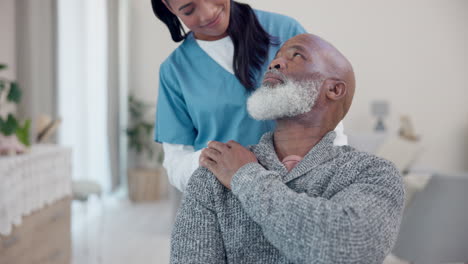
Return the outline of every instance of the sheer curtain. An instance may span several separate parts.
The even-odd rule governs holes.
[[[58,140],[61,145],[70,146],[73,150],[73,179],[78,180],[91,180],[100,184],[104,191],[111,191],[111,180],[108,130],[108,63],[107,0],[57,0],[57,31],[58,61],[58,112],[63,121]]]

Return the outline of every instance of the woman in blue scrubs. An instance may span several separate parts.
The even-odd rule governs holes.
[[[213,140],[224,142],[234,140],[245,146],[258,143],[261,136],[275,127],[273,121],[258,121],[251,118],[246,111],[246,99],[261,83],[262,75],[282,44],[291,37],[307,32],[296,20],[286,16],[252,9],[249,5],[229,0],[151,0],[154,13],[168,28],[174,42],[183,42],[161,65],[155,132],[155,141],[162,142],[165,154],[164,167],[167,169],[170,183],[183,192],[191,175],[198,166],[198,160],[201,150],[206,146],[208,141]],[[348,144],[341,122],[337,129],[337,145]],[[190,30],[187,34],[182,23]]]

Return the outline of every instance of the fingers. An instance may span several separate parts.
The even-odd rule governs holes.
[[[221,154],[218,150],[211,148],[206,148],[202,150],[201,155],[202,156],[206,158],[208,158],[216,162],[217,162]]]
[[[208,142],[208,147],[216,150],[221,153],[225,152],[229,150],[229,148],[226,144],[216,141],[212,141]]]
[[[231,140],[227,142],[226,145],[231,148],[232,148],[232,147],[243,146],[237,142],[233,140]]]
[[[201,166],[202,166],[208,169],[213,172],[216,166],[216,162],[210,159],[205,156],[200,156],[199,162]]]

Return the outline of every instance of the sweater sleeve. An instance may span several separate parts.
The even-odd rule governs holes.
[[[177,263],[186,264],[194,263],[219,264],[226,263],[226,257],[223,240],[221,234],[220,227],[214,209],[214,199],[213,186],[215,178],[211,175],[207,169],[200,167],[192,176],[190,180],[180,208],[177,214],[175,224],[172,232],[171,245],[170,263],[177,264]]]
[[[387,254],[391,251],[397,235],[402,213],[404,193],[400,175],[390,163],[381,161],[374,164],[360,175],[358,180],[344,188],[330,199],[326,199],[319,197],[311,197],[304,193],[296,193],[283,183],[276,172],[268,171],[257,163],[250,163],[241,168],[234,176],[232,183],[232,190],[241,202],[244,209],[256,223],[260,225],[266,238],[292,262],[301,263],[381,263]]]
[[[168,177],[171,184],[180,191],[184,192],[188,183],[190,178],[194,172],[199,166],[199,158],[201,154],[201,150],[195,152],[193,146],[191,146],[176,144],[163,143],[164,156],[164,160],[163,165],[167,172]]]

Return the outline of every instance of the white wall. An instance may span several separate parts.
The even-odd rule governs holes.
[[[130,91],[134,91],[137,96],[151,103],[156,102],[159,76],[159,66],[162,62],[178,45],[171,40],[170,34],[166,27],[154,16],[151,6],[150,0],[130,0],[130,19],[129,68],[129,87]]]
[[[273,0],[244,0],[255,8],[291,15],[302,23],[306,29],[325,38],[336,46],[351,60],[356,72],[358,84],[353,106],[345,121],[345,130],[351,132],[370,132],[375,122],[369,112],[370,101],[381,99],[389,100],[391,107],[391,115],[388,120],[389,130],[395,133],[398,129],[399,115],[411,115],[417,133],[421,135],[425,150],[420,162],[422,166],[446,172],[468,171],[468,106],[465,102],[468,97],[468,85],[465,81],[468,71],[468,2],[464,0],[443,1],[437,0],[400,0],[386,1],[364,0],[329,0],[311,1],[291,0],[287,1]],[[130,88],[143,98],[156,100],[159,65],[177,45],[173,43],[167,30],[153,15],[149,1],[133,0],[131,4]]]
[[[17,79],[18,83],[23,95],[20,103],[18,107],[18,116],[22,119],[32,119],[32,128],[36,127],[37,117],[42,114],[49,115],[55,117],[56,111],[55,72],[56,68],[55,43],[55,0],[22,0],[20,1],[15,1],[16,11],[16,57]],[[36,138],[36,131],[31,128],[31,139]]]
[[[0,42],[0,63],[6,63],[10,67],[6,70],[2,71],[2,77],[10,79],[16,79],[16,60],[15,37],[16,39],[15,30],[16,30],[15,23],[15,0],[0,0],[0,33],[1,37]]]

